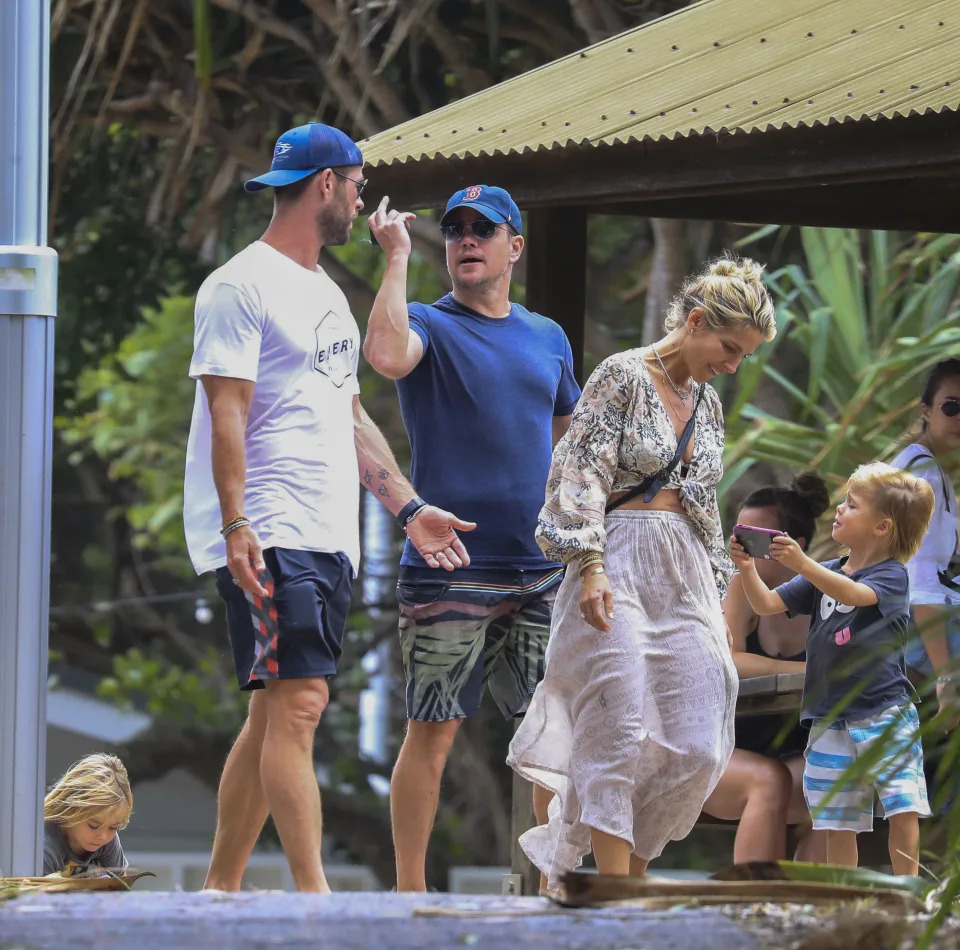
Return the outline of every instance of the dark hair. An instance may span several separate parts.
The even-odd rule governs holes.
[[[949,358],[934,365],[928,376],[921,395],[921,403],[928,406],[932,405],[938,391],[943,383],[955,377],[960,377],[960,358]],[[924,419],[921,431],[925,431],[927,424]]]
[[[826,511],[830,504],[829,493],[825,482],[817,473],[809,471],[798,474],[787,487],[775,486],[764,486],[751,493],[741,504],[741,508],[776,508],[780,516],[780,528],[795,539],[804,538],[809,546],[816,531],[816,519]]]
[[[318,170],[293,183],[283,186],[274,188],[276,204],[280,205],[292,204],[300,199],[310,186],[316,175]]]

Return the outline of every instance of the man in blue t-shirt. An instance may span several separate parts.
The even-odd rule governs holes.
[[[422,559],[408,541],[403,553],[398,588],[408,727],[391,783],[391,808],[399,890],[425,890],[425,853],[435,817],[442,773],[460,722],[477,712],[485,684],[505,716],[522,716],[543,673],[552,602],[563,573],[561,564],[546,561],[534,538],[554,443],[565,433],[580,392],[573,373],[571,347],[560,325],[509,300],[511,275],[524,247],[521,213],[506,190],[477,184],[453,194],[440,221],[453,291],[433,304],[407,303],[406,275],[411,246],[407,228],[414,215],[389,209],[386,197],[370,219],[370,228],[386,255],[386,268],[368,325],[363,354],[378,372],[397,381],[401,410],[412,448],[412,481],[419,492],[478,525],[468,540],[468,560]],[[418,516],[418,499],[399,512],[401,527]],[[546,822],[546,800],[541,790],[534,798],[539,821]],[[439,566],[453,571],[440,577],[429,568]]]

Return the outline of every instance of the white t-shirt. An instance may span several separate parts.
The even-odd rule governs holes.
[[[244,510],[264,546],[347,554],[356,574],[359,563],[359,485],[353,423],[353,400],[358,391],[359,331],[344,293],[323,270],[309,271],[267,244],[257,240],[205,279],[196,299],[194,351],[188,374],[198,380],[187,449],[184,497],[184,518],[188,551],[198,574],[226,564],[220,507],[212,473],[210,412],[200,376],[225,376],[254,381],[255,386],[245,434],[246,472]]]
[[[960,596],[940,583],[938,572],[946,569],[958,543],[957,500],[951,480],[935,462],[921,456],[931,457],[930,449],[916,443],[910,443],[890,463],[894,468],[905,469],[928,482],[934,491],[935,507],[928,529],[916,554],[906,564],[910,581],[910,604],[915,605],[938,605],[960,603]]]

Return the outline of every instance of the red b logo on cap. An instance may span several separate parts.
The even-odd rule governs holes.
[[[469,201],[476,200],[480,195],[482,190],[482,186],[471,186],[465,190],[465,199]]]

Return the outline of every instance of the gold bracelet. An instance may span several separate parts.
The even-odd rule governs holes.
[[[602,561],[604,556],[602,552],[592,551],[587,551],[580,555],[579,561],[581,566],[585,566],[598,561]]]
[[[603,556],[599,554],[595,554],[592,557],[581,560],[579,568],[579,573],[581,577],[587,569],[596,565],[604,567]]]
[[[581,580],[597,575],[606,573],[605,568],[602,564],[590,564],[587,569],[580,574]]]

